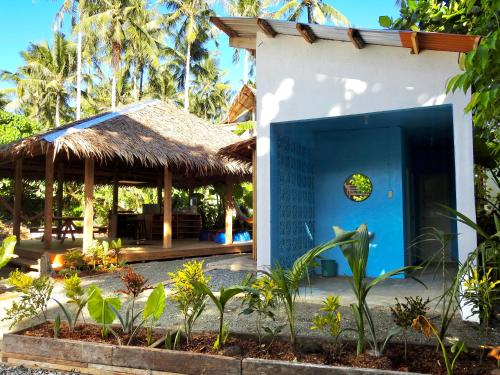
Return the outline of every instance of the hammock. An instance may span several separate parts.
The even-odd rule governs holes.
[[[253,224],[253,217],[251,218],[247,217],[243,212],[236,202],[236,201],[233,200],[233,202],[236,212],[237,216],[244,222],[248,224]]]

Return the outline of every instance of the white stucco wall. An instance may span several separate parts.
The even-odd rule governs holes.
[[[446,104],[452,104],[453,108],[457,209],[475,220],[473,172],[472,119],[470,114],[465,114],[463,110],[471,95],[462,93],[446,94],[445,89],[447,79],[458,73],[458,53],[431,51],[423,51],[418,55],[411,55],[408,49],[382,46],[368,45],[359,51],[350,43],[320,40],[311,45],[299,37],[280,35],[273,39],[259,33],[257,37],[257,105],[258,122],[257,126],[258,216],[258,268],[270,265],[270,124],[275,122],[335,116]],[[459,223],[459,257],[462,261],[476,245],[475,232]]]

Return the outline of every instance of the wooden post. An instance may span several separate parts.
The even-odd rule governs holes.
[[[48,251],[51,247],[52,241],[52,230],[53,200],[54,168],[54,148],[50,146],[46,153],[45,170],[45,194],[44,217],[44,252],[39,262],[39,269],[40,275],[47,275],[50,271],[50,257]]]
[[[60,219],[63,215],[63,206],[64,204],[63,200],[64,178],[64,165],[62,162],[58,164],[57,173],[57,179],[58,187],[56,199],[56,214]],[[57,238],[59,239],[61,238],[62,220],[58,220],[57,225],[58,232],[57,233]]]
[[[172,174],[168,167],[164,167],[164,178],[163,183],[164,187],[163,208],[163,248],[167,248],[167,249],[172,247]]]
[[[111,215],[109,225],[109,234],[108,234],[110,238],[117,238],[118,232],[117,226],[118,222],[118,217],[117,219],[118,211],[118,207],[119,187],[117,174],[115,171],[113,178],[112,204]]]
[[[234,211],[233,198],[233,180],[229,175],[226,179],[225,207],[226,212],[225,217],[225,228],[226,244],[233,244],[233,215]]]
[[[162,185],[163,185],[161,177],[159,177],[157,183],[157,202],[158,208],[159,210],[162,206]]]
[[[93,217],[94,213],[93,206],[94,175],[94,160],[86,157],[85,161],[84,184],[84,212],[83,235],[83,249],[84,253],[92,246],[93,238]]]
[[[21,240],[21,206],[23,190],[22,173],[22,169],[23,159],[17,159],[15,163],[15,193],[14,200],[13,223],[13,235],[16,235],[18,245]]]
[[[252,257],[255,261],[257,258],[257,162],[256,151],[254,148],[252,151],[252,174],[253,196],[253,213],[252,232],[252,236],[253,240],[252,245]]]

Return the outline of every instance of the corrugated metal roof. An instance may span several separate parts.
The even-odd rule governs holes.
[[[480,37],[473,35],[467,35],[421,32],[417,32],[417,37],[420,49],[427,49],[443,51],[462,52],[467,52],[473,50],[478,44]],[[365,43],[369,44],[412,48],[411,34],[415,32],[409,31],[385,30],[379,30],[356,28]],[[231,37],[255,37],[257,33],[260,29],[256,18],[232,17],[212,17],[212,22]],[[320,39],[343,41],[349,42],[350,40],[348,33],[349,28],[343,27],[314,24],[307,24],[319,40]],[[297,29],[297,23],[288,21],[260,18],[267,22],[278,34],[297,36],[301,36]]]

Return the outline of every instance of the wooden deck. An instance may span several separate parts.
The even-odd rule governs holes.
[[[184,239],[180,240],[173,240],[172,248],[168,249],[161,248],[161,241],[148,241],[138,246],[131,241],[124,241],[121,255],[121,259],[130,262],[139,262],[157,260],[164,260],[229,254],[248,253],[252,251],[252,241],[246,242],[236,243],[229,245],[224,245],[206,241],[200,241],[196,239]],[[14,259],[12,263],[24,266],[35,266],[43,251],[43,243],[39,240],[24,240],[18,245],[15,252],[21,261],[20,263]],[[56,260],[57,255],[62,254],[67,250],[73,248],[77,248],[82,246],[82,239],[78,237],[75,241],[67,240],[63,245],[55,240],[52,243],[52,248],[49,252],[52,263]]]

